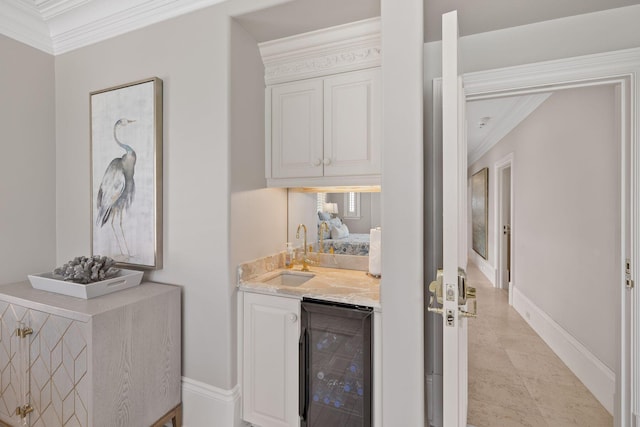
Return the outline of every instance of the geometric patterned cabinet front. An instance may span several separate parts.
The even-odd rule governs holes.
[[[5,422],[15,426],[22,425],[22,417],[16,414],[16,408],[29,404],[33,410],[28,416],[31,426],[87,426],[88,407],[87,344],[87,323],[82,322],[0,301],[1,328],[0,333],[0,368],[2,372],[2,395],[0,410],[0,417]],[[31,328],[33,332],[21,338],[16,332],[22,327]],[[22,381],[28,381],[29,386],[25,390]]]
[[[137,287],[88,300],[79,299],[32,289],[28,282],[0,286],[0,425],[43,427],[106,427],[149,426],[179,403],[181,382],[180,367],[180,289],[174,286],[145,283]],[[23,414],[17,413],[16,408],[22,408]]]

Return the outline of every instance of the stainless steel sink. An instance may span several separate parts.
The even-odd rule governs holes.
[[[264,281],[264,283],[276,286],[296,287],[301,285],[316,276],[313,274],[299,272],[295,272],[283,271],[273,277],[269,279]]]

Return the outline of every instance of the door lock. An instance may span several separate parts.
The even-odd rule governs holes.
[[[455,301],[456,284],[446,284],[443,290],[443,272],[440,268],[437,272],[436,280],[430,283],[429,287],[430,299],[427,311],[442,314],[445,318],[447,326],[454,326],[455,322],[455,314],[453,310],[447,309],[444,313],[442,306],[444,301]],[[458,295],[458,309],[460,317],[471,318],[477,317],[476,288],[467,285],[466,280],[466,274],[463,269],[458,269],[458,281],[457,285]],[[472,306],[472,310],[467,309]]]
[[[447,309],[446,314],[446,322],[448,327],[454,326],[455,320],[455,314],[453,310],[449,309]]]

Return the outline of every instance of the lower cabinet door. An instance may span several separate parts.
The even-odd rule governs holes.
[[[23,426],[77,426],[84,427],[88,425],[88,384],[87,327],[85,323],[0,301],[0,374],[2,378],[2,389],[0,393],[0,427],[4,424],[14,427]]]
[[[0,418],[2,425],[17,426],[22,425],[23,418],[29,418],[28,413],[23,417],[18,414],[17,409],[26,410],[30,407],[29,384],[29,349],[33,334],[27,334],[30,323],[30,311],[22,307],[0,301],[0,368],[2,389],[0,391]],[[23,332],[18,333],[18,329]]]
[[[300,302],[296,299],[249,293],[245,293],[243,307],[243,419],[261,427],[291,427],[299,425],[298,404],[299,371],[298,346],[300,331]]]

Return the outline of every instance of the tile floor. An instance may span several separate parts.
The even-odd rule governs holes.
[[[467,273],[469,284],[477,288],[479,318],[469,320],[469,399],[468,424],[477,427],[545,426],[552,427],[578,426],[583,427],[605,427],[613,425],[613,418],[597,400],[513,308],[508,305],[508,291],[494,288],[473,264],[469,264]]]

